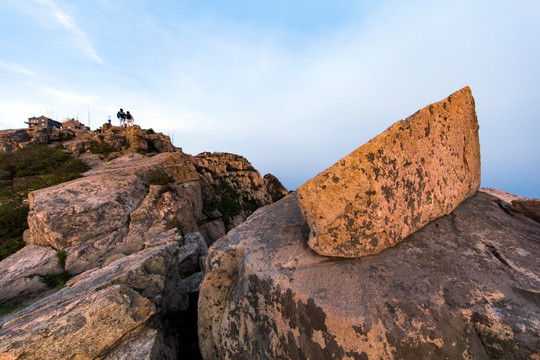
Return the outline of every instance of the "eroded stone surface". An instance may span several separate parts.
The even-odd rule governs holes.
[[[245,157],[228,153],[213,153],[192,157],[200,176],[204,208],[211,210],[218,209],[222,214],[225,227],[227,232],[241,223],[258,208],[272,203],[272,199],[263,179],[259,173]]]
[[[518,199],[512,201],[512,204],[516,210],[520,212],[534,220],[540,223],[540,199]]]
[[[470,89],[466,87],[441,101],[425,107],[406,119],[395,123],[388,129],[297,189],[304,216],[312,231],[309,241],[309,246],[323,256],[358,257],[374,254],[394,245],[432,220],[449,213],[461,202],[476,192],[480,183],[480,152],[477,121],[474,102]]]
[[[266,187],[271,197],[273,202],[280,200],[288,194],[288,190],[284,187],[277,177],[271,174],[266,174],[263,178]]]
[[[306,245],[309,229],[302,216],[296,197],[292,195],[271,206],[261,209],[210,248],[207,262],[208,272],[200,288],[199,309],[199,337],[203,358],[208,359],[457,359],[534,358],[540,356],[540,261],[537,255],[540,251],[540,225],[518,214],[513,209],[503,209],[497,199],[487,194],[479,192],[460,205],[449,215],[435,220],[410,236],[409,240],[376,255],[359,259],[334,259],[317,255]]]
[[[164,332],[165,319],[177,317],[189,307],[187,278],[196,273],[200,254],[206,254],[204,240],[191,240],[185,245],[179,244],[171,231],[169,242],[124,257],[100,269],[89,270],[71,279],[62,290],[36,302],[24,309],[0,319],[0,358],[29,359],[66,359],[73,358],[94,359],[98,358],[163,359],[175,359],[178,349],[178,340],[174,335],[174,328]],[[194,234],[191,238],[199,239],[199,235]],[[194,261],[196,266],[185,266]]]
[[[46,285],[41,280],[40,276],[61,273],[63,269],[58,260],[56,251],[51,248],[34,245],[29,245],[0,262],[0,300],[8,300],[20,298],[27,295],[40,292],[47,289]]]

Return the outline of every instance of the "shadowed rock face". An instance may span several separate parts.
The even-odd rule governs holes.
[[[480,183],[480,152],[477,121],[474,102],[470,89],[466,87],[444,100],[425,107],[405,120],[398,121],[387,130],[347,156],[299,188],[298,195],[303,214],[311,230],[309,246],[321,255],[355,258],[375,254],[394,245],[432,220],[450,213],[456,206],[476,192]]]
[[[174,321],[188,308],[189,276],[193,275],[200,256],[206,254],[206,247],[200,235],[194,234],[180,243],[173,235],[163,240],[164,244],[156,246],[120,259],[103,268],[86,272],[70,280],[63,289],[32,304],[19,312],[8,315],[0,319],[0,359],[175,359],[179,344],[175,334]]]
[[[540,356],[540,258],[540,224],[509,208],[502,207],[499,200],[485,193],[479,192],[460,205],[449,215],[435,220],[410,236],[408,240],[379,254],[359,259],[333,259],[317,255],[306,245],[309,229],[302,216],[296,195],[291,195],[273,205],[259,210],[246,221],[212,246],[207,257],[207,273],[200,288],[199,309],[199,338],[204,359],[445,359],[471,358],[478,359],[522,359]]]

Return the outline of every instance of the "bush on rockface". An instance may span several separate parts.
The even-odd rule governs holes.
[[[149,183],[153,185],[165,185],[171,183],[175,181],[173,176],[172,176],[163,170],[159,169],[153,169],[149,176]]]
[[[28,213],[28,206],[25,201],[29,192],[54,185],[80,177],[82,173],[89,169],[88,165],[81,160],[73,157],[60,148],[54,148],[44,145],[37,145],[8,153],[0,153],[0,171],[5,172],[9,184],[0,187],[0,260],[16,252],[25,245],[22,236],[24,230],[28,229],[27,219]]]
[[[0,153],[0,169],[8,172],[11,179],[40,175],[49,176],[53,181],[58,183],[66,181],[65,179],[71,179],[75,175],[79,175],[89,169],[88,165],[81,160],[73,157],[67,153],[61,148],[57,147],[55,148],[44,145],[38,145],[27,148],[20,149],[11,153]]]

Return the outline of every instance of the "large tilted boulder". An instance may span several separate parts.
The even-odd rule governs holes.
[[[387,130],[339,161],[334,165],[298,188],[299,201],[305,218],[310,227],[309,246],[321,255],[353,258],[375,254],[396,244],[431,221],[450,212],[463,201],[475,193],[480,185],[480,152],[477,120],[474,101],[470,89],[466,87],[441,101],[425,107],[406,119],[397,122]]]
[[[540,357],[540,257],[540,224],[511,209],[502,208],[498,199],[481,191],[458,206],[450,215],[439,218],[410,236],[408,240],[376,255],[359,259],[338,259],[319,256],[307,246],[309,229],[302,216],[296,195],[291,195],[273,205],[261,209],[210,248],[207,260],[207,274],[200,288],[199,309],[199,336],[203,359],[532,359]]]
[[[190,288],[194,286],[192,277],[200,277],[200,257],[206,255],[206,246],[199,234],[186,235],[185,241],[176,237],[174,232],[170,232],[161,239],[163,243],[120,259],[100,269],[88,271],[70,280],[63,289],[34,303],[22,310],[0,319],[0,359],[172,359],[176,359],[179,349],[190,345],[180,343],[177,334],[182,314],[188,309]]]

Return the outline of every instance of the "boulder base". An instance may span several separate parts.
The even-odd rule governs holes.
[[[481,192],[460,204],[450,216],[441,217],[410,236],[409,240],[376,255],[360,259],[335,259],[319,256],[306,245],[309,229],[302,217],[296,196],[291,195],[273,205],[260,209],[243,224],[218,241],[210,248],[207,260],[207,273],[200,287],[199,308],[199,340],[204,359],[511,359],[527,359],[540,357],[540,257],[540,225],[511,209],[503,209],[496,198]]]
[[[423,108],[405,120],[398,121],[387,130],[350,154],[299,188],[298,195],[303,214],[310,227],[309,246],[321,255],[353,258],[375,254],[394,245],[429,222],[452,211],[458,205],[477,191],[480,183],[480,152],[477,120],[474,101],[470,89],[466,87],[443,100]]]

